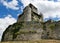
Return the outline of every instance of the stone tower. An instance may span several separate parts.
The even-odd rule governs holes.
[[[19,15],[18,19],[19,17],[18,22],[23,21],[37,21],[42,22],[43,20],[43,18],[42,13],[38,14],[38,11],[36,7],[31,4],[29,4],[29,5],[24,8],[26,9],[24,9],[22,14],[20,15]]]
[[[26,9],[24,9],[22,14],[20,15],[19,16],[17,22],[12,25],[8,26],[8,27],[3,33],[1,41],[21,41],[34,40],[47,39],[56,39],[60,40],[60,21],[56,22],[51,21],[53,20],[48,20],[47,22],[43,22],[43,18],[42,13],[38,14],[37,8],[36,8],[31,4],[30,4],[26,7],[24,8]]]
[[[24,8],[26,9],[24,9],[22,14],[20,15],[19,16],[17,22],[12,25],[11,25],[3,32],[2,41],[14,41],[27,40],[40,40],[41,39],[42,29],[43,31],[42,27],[42,23],[40,23],[44,20],[43,19],[42,13],[38,14],[37,8],[35,7],[31,4],[30,4],[26,7]]]

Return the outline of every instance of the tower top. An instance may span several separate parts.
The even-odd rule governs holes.
[[[31,8],[33,7],[33,8],[37,9],[34,5],[30,3],[28,6]]]
[[[32,10],[32,7],[36,9],[38,9],[31,3],[27,5],[24,9],[27,7],[30,7]]]
[[[34,5],[30,3],[30,4],[25,7],[23,11],[28,11],[26,10],[30,8],[31,10],[32,11],[38,14],[38,10],[37,9]]]
[[[39,22],[43,20],[42,14],[39,15],[38,12],[37,8],[32,4],[30,3],[29,5],[25,7],[22,14],[20,16],[19,14],[18,21],[18,22],[23,21],[38,21]]]

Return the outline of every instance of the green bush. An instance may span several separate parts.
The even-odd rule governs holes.
[[[50,24],[49,27],[52,31],[55,27],[55,24]]]

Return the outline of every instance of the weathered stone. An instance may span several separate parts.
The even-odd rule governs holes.
[[[38,14],[37,9],[38,8],[36,8],[31,4],[29,4],[26,8],[25,6],[24,12],[20,15],[19,16],[17,21],[18,22],[8,27],[4,32],[2,37],[2,41],[13,41],[26,40],[36,40],[41,39],[41,35],[43,31],[42,27],[42,23],[41,23],[43,20],[42,14],[40,15]]]
[[[47,39],[59,39],[60,41],[60,21],[55,22],[51,20],[49,20],[45,22],[43,22],[43,16],[41,12],[40,15],[38,14],[37,9],[38,8],[36,8],[31,4],[30,4],[26,7],[24,8],[26,9],[24,9],[22,14],[20,15],[19,16],[17,22],[12,25],[9,26],[3,33],[1,41],[15,41],[28,40],[34,40]]]

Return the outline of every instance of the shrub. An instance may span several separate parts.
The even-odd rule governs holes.
[[[55,27],[55,24],[50,24],[49,27],[52,31]]]

